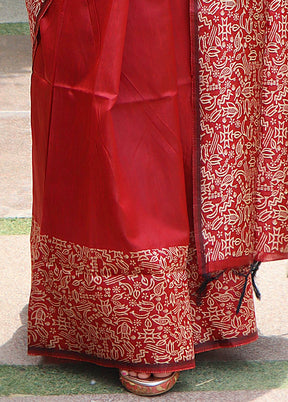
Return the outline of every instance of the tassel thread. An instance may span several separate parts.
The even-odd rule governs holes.
[[[209,283],[213,281],[218,279],[223,273],[225,271],[223,271],[216,275],[214,275],[208,274],[204,276],[204,280],[200,286],[197,291],[197,306],[200,306],[202,302],[202,298],[205,297],[207,291],[207,287]]]
[[[247,274],[243,274],[239,273],[239,275],[241,275],[245,277],[245,280],[243,288],[239,301],[236,312],[236,314],[238,314],[240,310],[246,291],[248,280],[249,275],[251,274],[251,276],[253,288],[256,298],[260,300],[261,298],[261,294],[259,290],[256,285],[255,281],[255,277],[261,263],[262,262],[257,261],[252,264],[251,264],[249,272]]]

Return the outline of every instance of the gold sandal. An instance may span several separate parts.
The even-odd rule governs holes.
[[[162,394],[170,390],[175,384],[179,376],[179,372],[175,372],[167,377],[163,378],[159,378],[149,379],[145,380],[134,377],[127,375],[123,376],[120,371],[120,380],[122,384],[126,389],[134,394],[144,396],[154,396]]]

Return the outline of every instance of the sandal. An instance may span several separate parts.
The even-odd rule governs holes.
[[[162,394],[170,390],[175,384],[179,376],[179,372],[175,372],[167,377],[163,378],[159,378],[149,379],[145,380],[134,377],[127,375],[123,376],[120,372],[120,380],[123,386],[130,392],[137,395],[144,396],[153,396]]]

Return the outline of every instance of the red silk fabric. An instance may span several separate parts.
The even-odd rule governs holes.
[[[173,246],[188,246],[189,234],[180,130],[179,107],[191,111],[191,82],[189,53],[185,54],[189,23],[179,33],[179,51],[186,59],[177,66],[177,58],[171,47],[175,48],[170,3],[166,2],[149,7],[143,2],[128,6],[128,2],[103,1],[89,2],[76,2],[54,1],[40,20],[40,41],[35,53],[32,83],[32,125],[35,135],[33,139],[34,171],[34,194],[33,215],[44,233],[90,247],[112,250],[123,250],[128,252]],[[190,112],[183,116],[186,129],[193,133],[194,119]],[[147,29],[147,24],[152,27],[147,33],[146,41],[157,46],[144,48],[139,40]],[[191,138],[187,137],[186,166],[190,168]],[[152,26],[153,18],[158,14],[164,16],[162,23]],[[178,84],[181,92],[181,105],[178,104]],[[127,25],[128,10],[133,16]],[[177,84],[176,69],[180,78]],[[137,27],[138,35],[133,34]]]
[[[287,258],[288,220],[287,197],[287,146],[288,142],[287,103],[287,6],[274,2],[247,0],[241,3],[232,1],[212,1],[198,2],[185,0],[180,4],[174,1],[101,1],[28,1],[27,5],[34,39],[34,73],[32,83],[32,126],[34,134],[34,200],[33,215],[45,233],[90,247],[131,251],[188,245],[189,233],[195,236],[200,272],[207,273],[249,264],[255,259],[260,261]]]

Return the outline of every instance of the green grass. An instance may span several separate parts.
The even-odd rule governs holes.
[[[120,386],[117,370],[104,368],[90,364],[71,363],[63,365],[27,366],[0,366],[0,396],[19,395],[55,395],[100,394],[112,394],[123,393],[124,389]],[[182,372],[179,380],[173,390],[176,392],[203,391],[265,390],[283,388],[288,388],[288,361],[248,362],[234,361],[236,362],[199,362],[196,369]]]
[[[31,220],[31,218],[0,218],[0,235],[26,235],[30,234]]]
[[[201,362],[197,364],[196,369],[185,372],[183,376],[181,376],[180,381],[175,387],[175,391],[186,391],[190,390],[197,391],[216,391],[255,390],[265,390],[279,388],[288,388],[288,361],[275,361],[251,362],[235,361],[233,362]]]
[[[19,22],[17,23],[0,23],[0,35],[29,35],[30,33],[29,24],[25,22]]]

